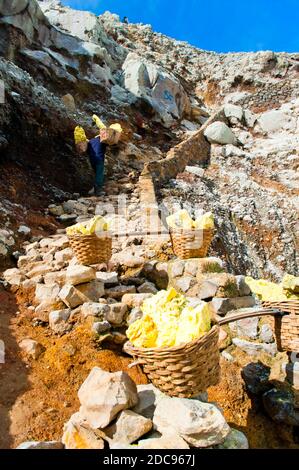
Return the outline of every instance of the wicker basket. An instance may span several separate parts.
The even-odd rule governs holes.
[[[176,256],[181,259],[197,258],[201,258],[206,257],[211,243],[213,238],[214,233],[214,229],[192,230],[178,230],[170,229],[170,235],[172,243],[173,251]]]
[[[263,302],[263,306],[268,307],[279,309],[282,312],[289,313],[281,317],[275,317],[275,322],[274,327],[278,351],[299,351],[299,300],[287,300],[289,301],[273,302]]]
[[[98,235],[95,234],[91,235],[73,235],[68,237],[69,239],[70,245],[74,252],[79,262],[84,265],[91,265],[101,263],[108,263],[111,257],[112,253],[112,238],[109,232],[105,232]]]
[[[220,358],[218,345],[219,333],[219,328],[216,324],[208,333],[198,339],[184,345],[174,347],[150,348],[137,348],[128,342],[125,346],[125,351],[135,358],[133,365],[139,365],[143,366],[143,371],[149,380],[156,387],[167,395],[172,397],[191,398],[207,390],[207,388],[218,383],[220,379]]]

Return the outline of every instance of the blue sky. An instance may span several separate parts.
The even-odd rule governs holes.
[[[200,48],[220,52],[269,50],[291,52],[299,52],[299,0],[192,0],[186,1],[180,0],[61,0],[65,4],[74,8],[88,10],[100,14],[107,10],[120,15],[121,19],[126,15],[131,23],[140,23],[151,24],[154,30],[180,40],[187,41],[191,44]]]

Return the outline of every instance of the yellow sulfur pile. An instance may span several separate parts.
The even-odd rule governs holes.
[[[186,210],[181,210],[166,218],[169,227],[173,229],[184,229],[188,230],[197,229],[214,229],[214,218],[212,213],[208,212],[201,216],[194,221]]]
[[[100,216],[95,216],[95,217],[85,222],[79,223],[76,224],[67,228],[66,231],[67,235],[91,235],[96,233],[99,232],[107,231],[109,228],[107,220]]]
[[[294,293],[295,291],[286,288],[286,285],[290,286],[290,279],[294,276],[286,275],[282,283],[278,284],[262,279],[256,280],[251,277],[246,277],[246,282],[253,292],[258,296],[260,300],[264,301],[273,302],[284,301],[294,299],[299,299],[299,295]],[[295,284],[293,280],[291,281]]]
[[[178,293],[172,288],[166,291],[164,289],[154,296],[145,300],[141,308],[143,312],[144,316],[132,324],[127,331],[127,335],[130,341],[134,346],[147,348],[176,346],[187,343],[196,339],[209,331],[211,327],[211,319],[209,307],[207,303],[200,301],[194,308],[190,305],[188,299]]]

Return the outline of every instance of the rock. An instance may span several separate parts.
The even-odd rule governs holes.
[[[151,384],[144,385],[137,385],[138,397],[138,402],[132,410],[136,413],[150,419],[153,419],[154,414],[157,403],[159,399],[160,399],[166,396]]]
[[[258,343],[254,343],[243,339],[237,338],[233,338],[232,343],[233,341],[233,344],[241,349],[249,355],[254,356],[261,352],[264,352],[272,356],[275,356],[277,352],[277,348],[275,344]]]
[[[75,286],[77,285],[86,283],[95,279],[96,278],[95,271],[90,267],[85,266],[81,265],[72,265],[67,268],[66,275],[66,281],[67,283]]]
[[[66,227],[67,227],[75,223],[77,219],[77,214],[62,214],[62,215],[58,217],[59,222],[61,223]]]
[[[19,344],[20,349],[24,351],[27,355],[32,357],[34,359],[38,359],[45,349],[41,344],[34,340],[30,339],[23,339]]]
[[[260,362],[256,363],[250,363],[245,366],[241,371],[241,375],[244,381],[249,392],[255,395],[259,395],[264,393],[270,389],[271,385],[269,382],[271,370],[268,366],[265,365]]]
[[[20,233],[22,235],[27,236],[31,233],[31,229],[28,227],[24,225],[21,225],[18,229],[18,233]]]
[[[82,301],[82,303],[93,302],[98,302],[98,301],[105,293],[105,291],[103,283],[99,281],[95,280],[85,284],[81,284],[76,286],[76,289],[81,297]]]
[[[122,67],[124,76],[124,88],[128,90],[137,97],[145,101],[156,111],[157,117],[167,127],[172,125],[176,120],[181,118],[186,114],[190,113],[191,109],[189,98],[180,82],[174,76],[163,69],[147,61],[135,53],[129,53]]]
[[[57,217],[62,215],[64,211],[63,212],[63,207],[58,205],[51,204],[50,206],[49,204],[48,210],[50,214],[55,216]]]
[[[104,449],[104,440],[95,433],[88,425],[81,416],[80,413],[76,413],[71,416],[69,421],[64,425],[64,431],[62,441],[66,449]]]
[[[224,315],[230,311],[245,308],[249,308],[255,306],[255,300],[253,296],[242,296],[244,297],[226,298],[213,298],[210,303],[211,307],[216,314],[220,315]]]
[[[82,297],[80,292],[73,286],[69,284],[67,284],[60,290],[59,295],[60,299],[70,308],[75,308],[83,303]]]
[[[80,388],[78,394],[81,405],[80,413],[86,420],[91,427],[95,429],[106,427],[115,417],[121,411],[130,408],[136,405],[138,400],[137,389],[135,384],[126,373],[122,372],[110,373],[104,371],[98,367],[94,367],[85,381]]]
[[[225,158],[234,157],[244,157],[245,155],[245,151],[233,145],[231,145],[229,144],[222,147],[222,154]]]
[[[185,265],[184,261],[180,260],[175,260],[177,261],[171,262],[169,263],[168,268],[168,272],[170,277],[173,278],[179,277],[183,275],[185,267]]]
[[[251,294],[251,290],[249,286],[247,285],[245,280],[245,276],[239,275],[237,276],[235,276],[236,281],[238,290],[239,290],[239,295],[240,297],[244,296],[248,296]]]
[[[246,126],[250,128],[253,128],[257,120],[257,116],[248,109],[247,109],[245,110],[244,111],[244,118]]]
[[[132,286],[126,286],[121,285],[107,289],[105,289],[105,295],[114,299],[118,299],[118,300],[122,299],[124,295],[127,294],[135,294],[136,292],[136,287],[131,285]],[[121,301],[124,303],[126,303],[122,301],[124,300]]]
[[[67,94],[61,97],[62,101],[67,109],[71,112],[76,112],[76,106],[74,98],[71,94]]]
[[[68,322],[68,320],[71,314],[71,310],[70,309],[66,309],[64,310],[52,311],[49,315],[49,324],[51,328],[55,333],[60,334],[65,334],[66,332],[70,331],[71,327],[71,326]]]
[[[271,110],[262,114],[258,119],[258,123],[264,133],[270,133],[278,131],[284,128],[287,124],[289,120],[289,119],[288,115],[284,112],[280,110]]]
[[[122,303],[126,304],[129,308],[140,308],[145,300],[148,298],[152,297],[153,294],[145,293],[140,293],[136,294],[124,294],[122,298]]]
[[[14,268],[4,271],[3,276],[3,277],[10,285],[15,286],[20,286],[21,284],[26,278],[19,269],[15,268]]]
[[[45,301],[38,305],[35,309],[34,318],[47,323],[49,322],[49,313],[52,311],[58,310],[62,310],[65,306],[63,302],[58,299],[59,300]]]
[[[133,308],[127,318],[127,324],[128,326],[135,322],[137,320],[141,318],[142,318],[143,314],[142,310],[138,307],[134,307],[136,308]]]
[[[63,271],[55,271],[57,272],[52,272],[45,274],[44,278],[44,282],[46,285],[53,284],[58,284],[61,288],[65,283],[66,273]]]
[[[299,411],[294,408],[294,401],[291,393],[274,388],[270,390],[263,395],[263,403],[266,411],[272,420],[278,423],[284,424],[292,426],[299,426]]]
[[[299,390],[299,362],[294,362],[292,363],[286,363],[282,364],[282,371],[285,372],[286,376],[286,380],[292,385],[294,389]]]
[[[242,121],[243,117],[243,108],[240,106],[239,106],[232,104],[226,104],[223,109],[224,109],[224,113],[225,115],[228,119],[231,124],[234,124],[239,123]]]
[[[37,303],[47,302],[51,303],[57,301],[59,298],[59,294],[60,288],[58,284],[44,285],[46,284],[37,284],[36,286],[35,295],[35,299]]]
[[[186,172],[193,174],[199,177],[203,177],[205,172],[204,168],[197,167],[195,166],[186,166],[185,171]]]
[[[29,2],[29,0],[4,0],[3,2],[2,0],[0,7],[0,11],[1,15],[6,16],[10,16],[17,15],[24,11],[27,7]]]
[[[258,336],[258,328],[259,318],[257,317],[252,317],[254,318],[249,318],[236,321],[238,322],[233,322],[229,324],[231,330],[239,337],[246,337],[252,339],[256,339]],[[227,315],[228,317],[233,314],[231,312]]]
[[[97,322],[93,323],[92,328],[92,332],[96,333],[97,334],[101,334],[106,332],[110,330],[111,328],[111,324],[107,321],[105,320],[101,322]]]
[[[207,138],[210,143],[223,144],[221,145],[230,144],[236,145],[237,143],[237,139],[233,132],[231,130],[225,123],[218,121],[216,121],[208,126],[205,130],[204,133],[205,137]]]
[[[228,435],[225,439],[223,443],[213,447],[213,448],[218,449],[249,449],[249,445],[248,440],[245,434],[235,429],[231,429],[230,433]]]
[[[271,327],[267,324],[263,324],[260,329],[259,338],[260,336],[261,341],[263,341],[265,343],[273,343],[274,341],[273,331],[272,331]]]
[[[118,276],[117,272],[97,272],[96,275],[96,279],[104,284],[117,284],[118,282]]]
[[[71,248],[66,248],[63,250],[59,251],[55,253],[55,260],[62,263],[66,263],[73,258],[73,252]]]
[[[115,326],[119,326],[124,322],[124,318],[127,312],[128,308],[126,304],[120,303],[114,303],[109,306],[109,310],[105,315],[105,319],[110,323]]]
[[[184,294],[185,293],[190,289],[192,281],[194,281],[194,278],[191,276],[185,276],[175,280],[175,289]]]
[[[106,304],[93,302],[87,302],[82,305],[81,310],[81,315],[85,318],[89,317],[90,316],[98,317],[100,319],[104,319],[106,314],[110,311],[110,306]]]
[[[130,444],[138,440],[142,436],[151,430],[153,425],[151,419],[148,419],[130,410],[125,410],[120,413],[115,424],[110,427],[105,429],[105,434],[115,442],[123,444]]]
[[[213,298],[216,294],[218,289],[218,284],[215,283],[211,280],[206,280],[201,283],[197,296],[200,298],[198,299],[204,300]]]
[[[195,447],[208,447],[214,445],[221,444],[230,432],[229,427],[220,411],[214,405],[190,399],[176,398],[164,398],[158,401],[153,420],[155,427],[162,435],[172,432],[177,434],[185,440],[189,444]]]
[[[15,449],[27,450],[27,449],[31,450],[36,449],[46,449],[44,450],[51,449],[63,449],[64,447],[63,443],[58,441],[43,441],[45,442],[39,441],[27,441],[22,443]]]
[[[221,355],[229,362],[234,362],[234,358],[231,354],[224,350],[224,351],[221,352]]]
[[[147,293],[156,294],[158,291],[156,287],[152,282],[148,281],[146,281],[137,289],[139,293]]]
[[[138,449],[188,449],[190,448],[186,441],[179,436],[175,434],[166,434],[168,435],[163,435],[159,438],[150,438],[138,441]]]
[[[53,271],[55,271],[54,270],[51,263],[46,263],[42,262],[44,263],[35,263],[35,264],[30,271],[26,273],[27,277],[29,278],[33,278],[37,276],[42,276]]]

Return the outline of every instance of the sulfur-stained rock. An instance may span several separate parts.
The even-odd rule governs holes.
[[[90,428],[86,422],[79,413],[74,413],[71,417],[69,421],[64,425],[64,431],[62,441],[66,449],[104,449],[104,440],[100,437]]]

